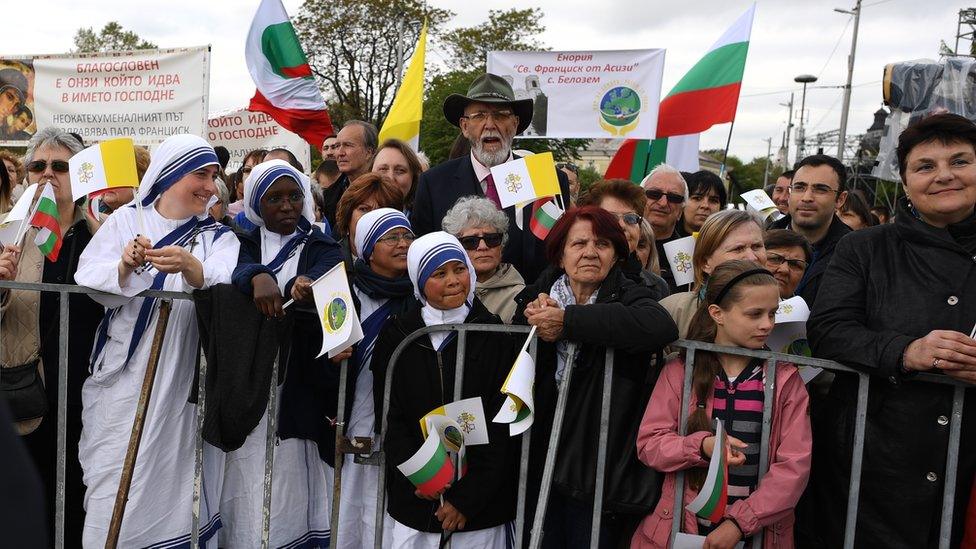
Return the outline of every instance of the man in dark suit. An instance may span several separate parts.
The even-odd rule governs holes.
[[[486,73],[473,81],[466,95],[453,94],[444,101],[443,111],[447,120],[458,127],[471,146],[470,154],[438,165],[421,175],[414,201],[411,222],[414,232],[419,235],[440,230],[443,217],[460,197],[472,195],[487,197],[500,206],[497,190],[490,174],[490,168],[514,159],[512,144],[514,136],[524,131],[530,124],[533,111],[533,99],[516,99],[511,86],[501,77]],[[513,264],[526,281],[531,283],[547,265],[543,242],[530,231],[530,221],[533,211],[532,204],[521,208],[511,206],[503,210],[509,218],[509,240],[503,252],[503,261]],[[569,204],[569,184],[565,174],[557,170],[563,206]]]

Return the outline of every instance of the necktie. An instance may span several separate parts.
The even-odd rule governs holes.
[[[491,174],[489,174],[485,180],[486,185],[485,190],[485,196],[494,203],[499,210],[503,209],[500,203],[500,199],[494,182]]]

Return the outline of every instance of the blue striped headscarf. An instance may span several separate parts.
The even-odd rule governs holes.
[[[379,238],[395,228],[404,228],[412,232],[412,228],[406,216],[401,212],[392,208],[380,208],[366,213],[357,221],[356,228],[355,246],[360,258],[368,262],[374,248]]]
[[[471,281],[467,302],[473,302],[476,277],[474,268],[465,252],[456,237],[446,232],[439,231],[422,236],[414,241],[408,251],[408,274],[414,285],[415,294],[424,304],[428,303],[422,290],[430,276],[440,267],[452,261],[457,261],[467,264]]]
[[[188,174],[210,165],[219,165],[219,161],[213,148],[207,141],[197,136],[188,134],[178,134],[167,138],[152,155],[152,160],[140,183],[138,194],[143,206],[150,206],[162,194],[178,181]]]
[[[310,224],[315,222],[314,211],[314,203],[308,178],[288,163],[277,159],[264,162],[254,166],[249,176],[245,181],[243,203],[246,218],[259,227],[264,227],[265,223],[260,210],[260,201],[277,179],[283,177],[288,177],[296,182],[304,198],[301,216]]]

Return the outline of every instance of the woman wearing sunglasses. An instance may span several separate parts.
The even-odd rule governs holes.
[[[22,290],[2,290],[3,313],[0,334],[0,385],[8,399],[19,430],[45,485],[49,525],[53,525],[56,480],[59,341],[59,299],[57,294]],[[29,227],[20,243],[7,242],[0,263],[3,267],[0,278],[15,279],[19,282],[75,284],[75,273],[80,257],[95,231],[80,208],[73,203],[67,161],[83,147],[76,139],[58,128],[50,127],[40,131],[31,139],[25,158],[28,174],[28,184],[39,184],[37,195],[48,185],[54,192],[62,237],[60,250],[44,255],[35,242],[38,229]],[[95,336],[95,330],[103,315],[103,308],[85,295],[75,294],[69,298],[69,329],[71,335],[68,350],[66,481],[66,539],[80,541],[84,517],[82,472],[78,459],[78,443],[81,431],[81,390],[88,371],[88,358]]]
[[[497,315],[507,324],[511,322],[516,309],[515,296],[519,294],[525,286],[525,281],[513,265],[501,262],[503,248],[508,238],[508,218],[490,200],[473,196],[461,198],[447,213],[442,223],[444,230],[457,237],[475,268],[477,279],[475,293],[489,311]]]
[[[651,289],[654,299],[659,301],[670,294],[667,282],[660,276],[644,268],[642,263],[636,253],[641,240],[641,225],[642,219],[640,212],[644,211],[646,200],[641,188],[626,180],[620,179],[613,179],[596,183],[581,201],[581,206],[594,205],[614,214],[626,238],[630,254],[621,263],[622,270],[627,277]]]

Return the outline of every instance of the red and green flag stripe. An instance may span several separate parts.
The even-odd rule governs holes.
[[[56,201],[51,185],[45,185],[30,222],[31,225],[39,229],[35,239],[35,243],[46,258],[53,262],[57,260],[62,242],[62,238]]]
[[[454,475],[454,467],[443,444],[438,444],[430,459],[418,470],[406,477],[415,485],[420,493],[426,495],[433,495],[452,482]]]

